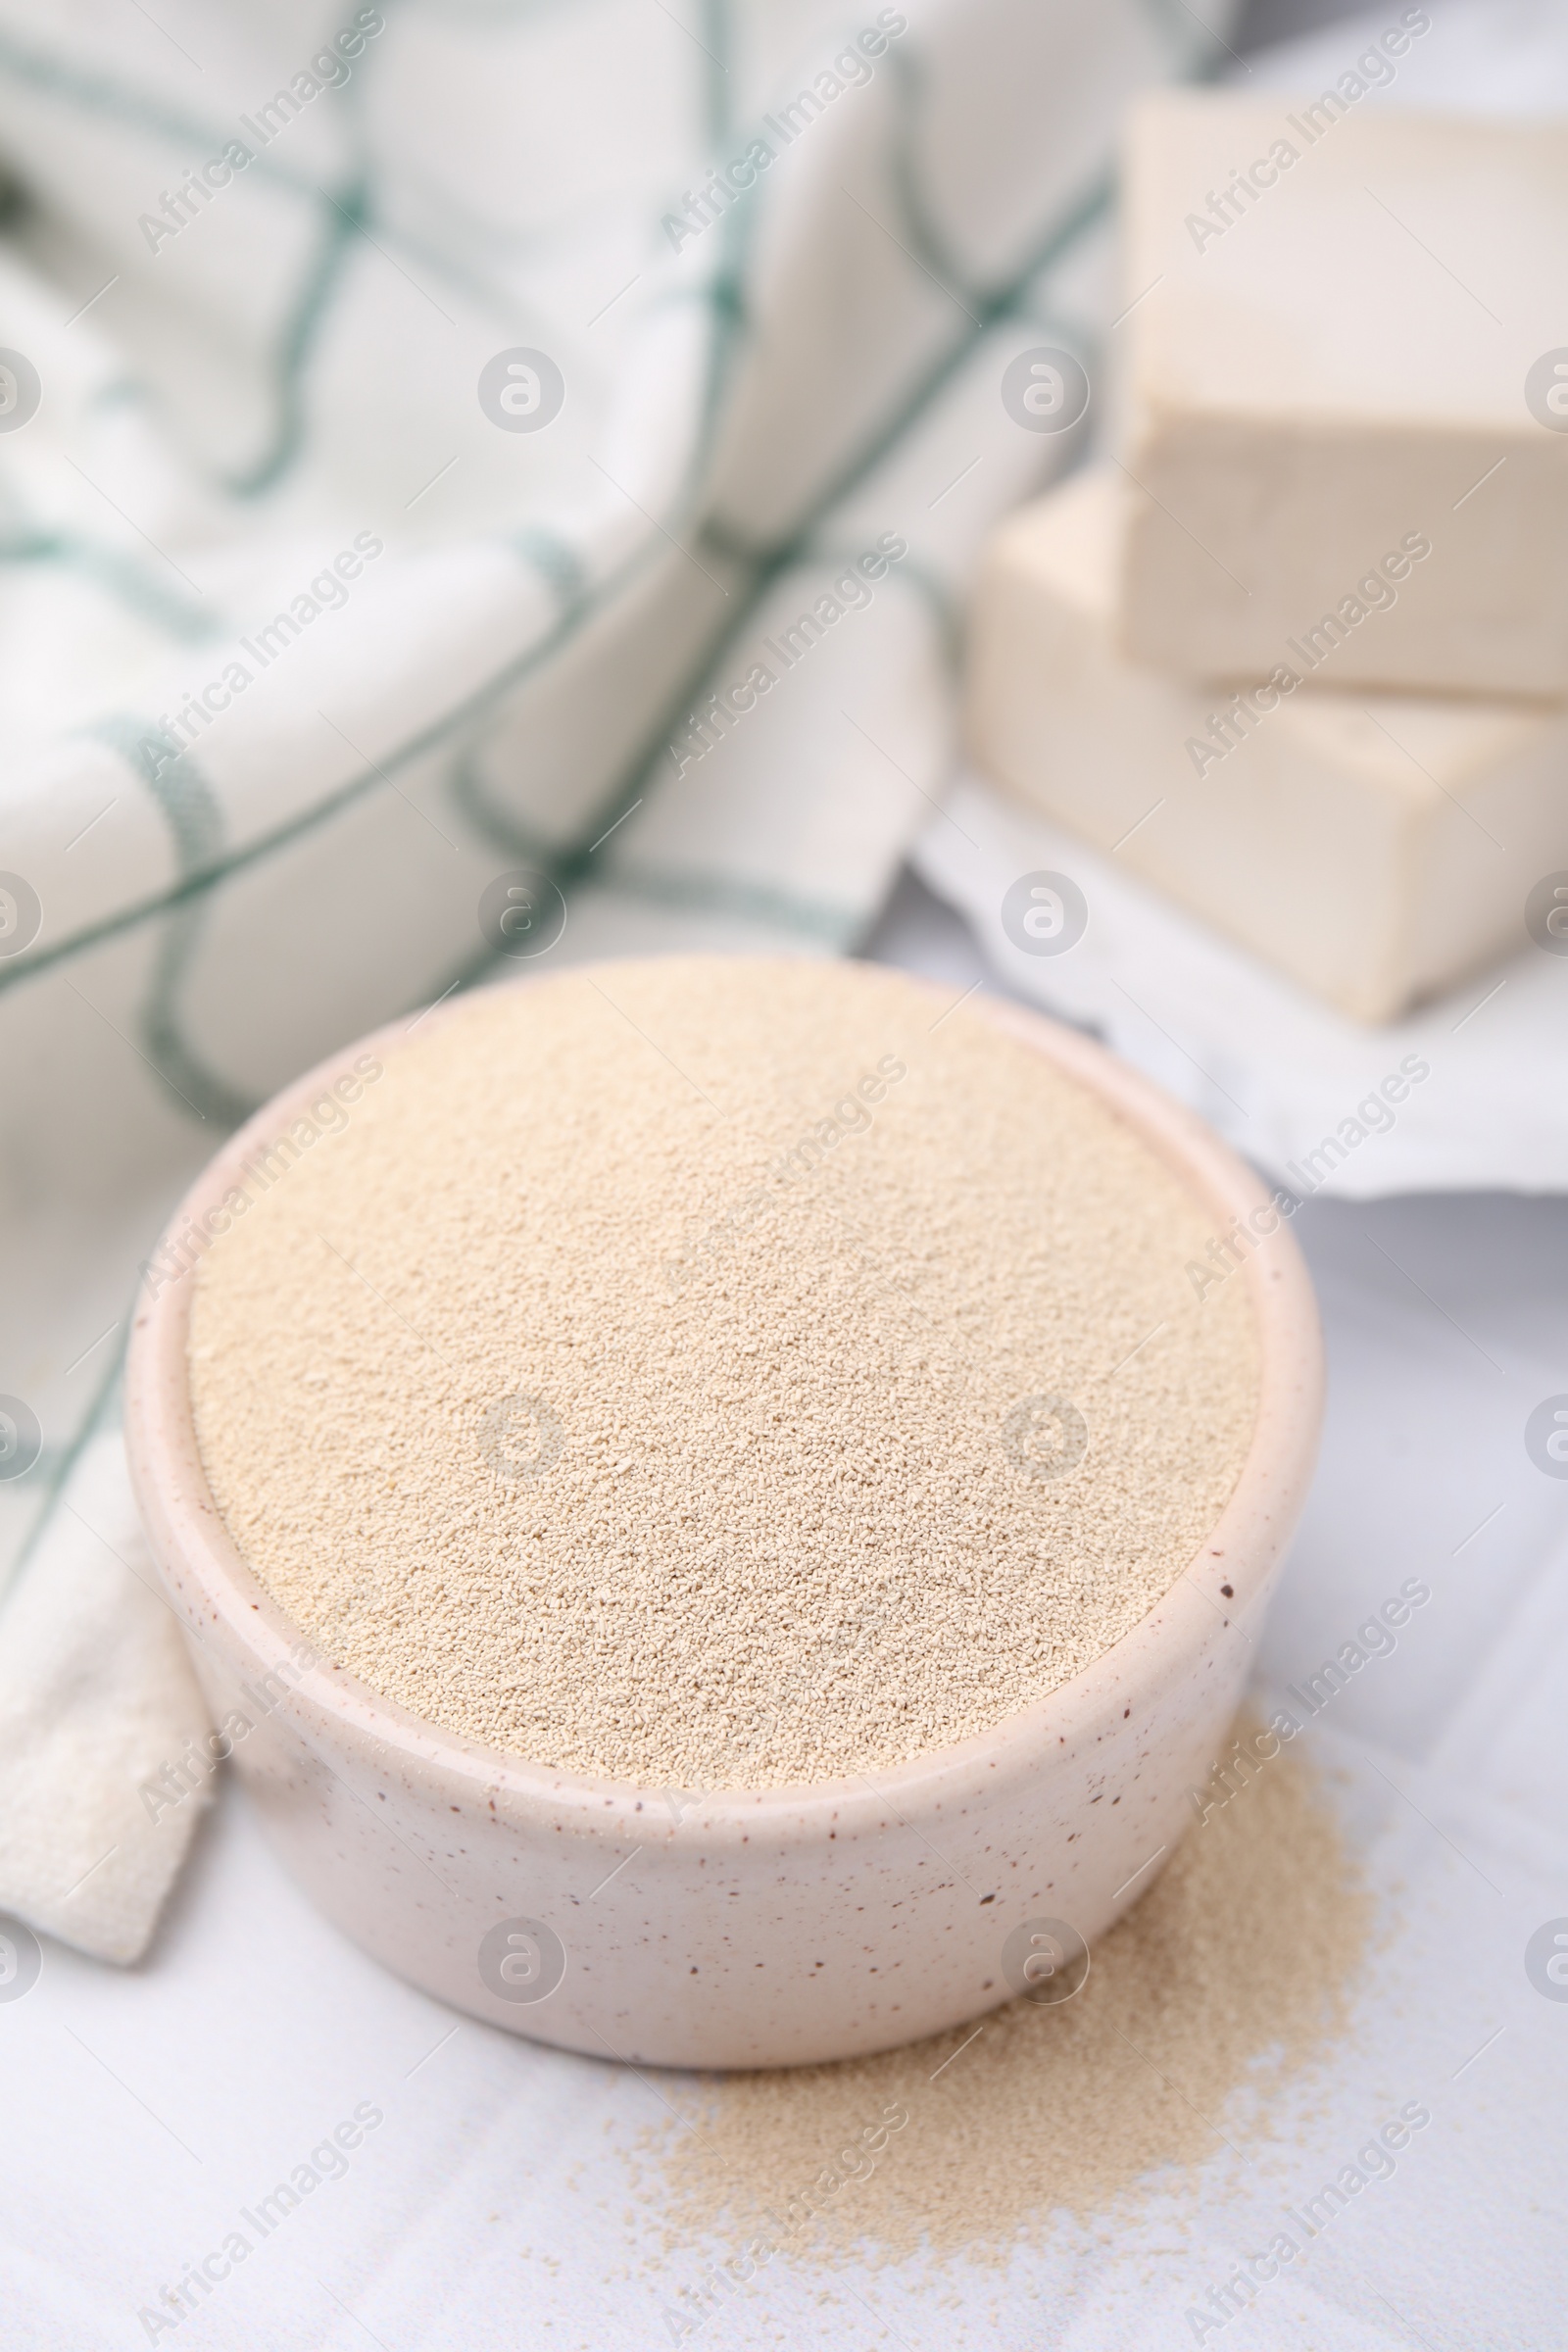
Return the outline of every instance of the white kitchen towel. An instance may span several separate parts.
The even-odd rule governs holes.
[[[5,1688],[81,1721],[72,1771],[43,1770],[19,1698],[0,1748],[0,1811],[28,1808],[28,1847],[0,1846],[0,1905],[116,1958],[144,1942],[195,1805],[163,1816],[158,1865],[141,1876],[100,1775],[178,1752],[196,1700],[167,1621],[124,1551],[122,1496],[83,1486],[82,1439],[112,1408],[136,1269],[179,1190],[236,1119],[338,1042],[498,967],[478,912],[486,888],[524,867],[567,922],[555,958],[682,945],[844,950],[864,928],[947,771],[956,605],[986,523],[1066,463],[1073,444],[1004,406],[1003,372],[1031,348],[1092,345],[1106,305],[1110,161],[1120,107],[1139,85],[1210,67],[1230,0],[579,0],[579,5],[159,0],[0,1],[0,1042],[6,1196],[0,1471],[1,1536],[24,1563],[0,1617]],[[114,1600],[83,1624],[81,1545]]]
[[[24,1577],[5,1617],[0,1648],[0,1873],[9,1909],[109,1960],[136,1959],[216,1783],[206,1712],[189,1671],[172,1612],[161,1595],[126,1486],[118,1430],[110,1426],[85,1449],[53,1531],[43,1571]]]

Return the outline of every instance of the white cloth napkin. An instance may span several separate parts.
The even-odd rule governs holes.
[[[137,1959],[215,1786],[215,1769],[205,1745],[208,1723],[172,1612],[160,1593],[125,1484],[118,1432],[111,1427],[92,1440],[61,1499],[46,1554],[35,1571],[21,1578],[4,1616],[0,1646],[0,1882],[11,1912],[108,1960]]]
[[[144,1942],[196,1805],[166,1813],[151,1843],[126,1830],[124,1758],[176,1755],[197,1702],[159,1602],[136,1585],[122,1489],[87,1482],[81,1433],[109,1414],[137,1267],[179,1190],[237,1117],[342,1040],[498,968],[477,913],[486,887],[513,868],[544,868],[567,903],[557,959],[674,946],[848,948],[867,923],[946,771],[956,603],[987,522],[1066,462],[1071,438],[1024,430],[1002,406],[1006,365],[1042,343],[1084,349],[1106,306],[1109,164],[1119,109],[1136,87],[1207,65],[1229,1],[911,0],[906,8],[789,0],[368,7],[315,0],[0,2],[0,158],[14,194],[0,226],[0,1127],[10,1164],[1,1387],[38,1418],[44,1450],[26,1476],[0,1485],[0,1537],[26,1559],[0,1615],[0,1812],[29,1823],[0,1854],[0,1906],[115,1958]],[[880,545],[891,558],[871,586],[849,567]],[[85,1562],[111,1601],[84,1604]]]

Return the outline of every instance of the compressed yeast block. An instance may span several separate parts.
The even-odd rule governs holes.
[[[1122,631],[1133,658],[1190,676],[1265,675],[1292,638],[1326,622],[1338,631],[1336,682],[1492,695],[1568,696],[1568,124],[1433,118],[1348,95],[1364,74],[1349,72],[1324,93],[1263,101],[1213,92],[1171,92],[1140,102],[1129,118],[1124,178],[1124,317],[1117,328],[1124,465],[1137,485],[1124,551]],[[1358,583],[1417,538],[1431,553],[1373,628],[1354,624]]]
[[[1543,875],[1568,867],[1568,712],[1559,708],[1325,690],[1283,663],[1233,689],[1182,683],[1127,661],[1115,638],[1116,578],[1126,497],[1113,468],[1091,470],[1008,518],[990,540],[972,612],[966,728],[973,760],[993,780],[1355,1019],[1380,1022],[1527,943],[1525,901]]]

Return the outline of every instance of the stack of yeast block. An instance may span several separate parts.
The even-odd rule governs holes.
[[[1132,117],[1124,183],[1125,312],[1111,338],[1120,386],[1118,456],[1006,520],[987,551],[973,618],[968,735],[987,774],[1355,1018],[1383,1021],[1525,944],[1525,903],[1542,876],[1568,866],[1568,126],[1445,120],[1361,105],[1338,92],[1272,103],[1175,91],[1145,101]]]

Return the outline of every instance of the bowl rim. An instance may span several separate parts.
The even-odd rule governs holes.
[[[596,1836],[635,1834],[655,1851],[710,1850],[765,1837],[770,1847],[871,1834],[894,1818],[934,1817],[1039,1769],[1051,1750],[1071,1752],[1122,1716],[1144,1715],[1168,1679],[1172,1660],[1201,1654],[1215,1625],[1244,1621],[1265,1598],[1314,1468],[1325,1373],[1316,1303],[1304,1262],[1284,1215],[1240,1263],[1258,1344],[1259,1391],[1253,1429],[1236,1485],[1214,1528],[1144,1617],[1079,1673],[996,1726],[869,1774],[751,1789],[705,1790],[612,1780],[534,1762],[428,1722],[318,1653],[315,1642],[272,1598],[230,1539],[201,1466],[188,1389],[187,1328],[199,1255],[152,1288],[148,1275],[170,1236],[200,1223],[237,1180],[241,1162],[277,1138],[360,1057],[393,1053],[415,1029],[459,1017],[477,992],[466,992],[353,1040],[284,1086],[230,1137],[188,1188],[144,1267],[126,1358],[125,1436],[131,1482],[154,1558],[186,1636],[204,1647],[208,1620],[248,1657],[243,1673],[293,1679],[278,1710],[346,1756],[370,1751],[444,1802],[507,1797],[507,1820]],[[966,1008],[1041,1054],[1058,1070],[1088,1088],[1214,1211],[1216,1236],[1281,1199],[1198,1116],[1082,1032],[989,992],[969,997]],[[517,989],[573,971],[616,970],[618,958],[501,982]],[[712,956],[707,962],[816,963],[815,956]],[[900,975],[949,1011],[945,992],[915,973]]]

